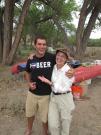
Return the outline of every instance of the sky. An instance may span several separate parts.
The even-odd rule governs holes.
[[[98,29],[96,29],[92,30],[90,37],[92,39],[97,39],[101,38],[101,27]],[[73,22],[77,28],[79,17],[79,15],[77,19],[76,17]],[[83,1],[84,0],[75,0],[78,5],[82,5]]]
[[[90,38],[97,39],[101,38],[101,28],[100,30],[96,29],[98,30],[93,30],[91,34]]]
[[[97,39],[101,38],[101,28],[97,29],[92,30],[90,37],[92,39]],[[76,27],[78,26],[78,22],[79,18],[75,18],[73,21],[73,25],[74,23]]]

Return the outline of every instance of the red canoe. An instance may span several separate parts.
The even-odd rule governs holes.
[[[91,79],[98,76],[101,76],[101,65],[94,65],[86,67],[81,66],[75,69],[75,75],[74,73],[75,78],[75,82],[78,82],[86,80]]]
[[[75,82],[80,82],[86,80],[91,79],[98,76],[101,76],[101,65],[93,65],[91,66],[86,67],[82,66],[78,67],[74,69],[75,71],[74,75],[75,77]],[[12,74],[16,74],[20,72],[25,71],[26,66],[26,62],[21,62],[23,63],[19,63],[12,66],[11,71]]]
[[[18,74],[20,72],[25,71],[26,66],[26,62],[20,62],[22,63],[18,63],[12,66],[11,69],[11,73],[14,74]]]

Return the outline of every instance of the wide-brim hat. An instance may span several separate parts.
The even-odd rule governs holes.
[[[68,58],[68,49],[66,48],[60,48],[56,50],[56,56],[58,52],[60,52],[64,53],[67,58]]]

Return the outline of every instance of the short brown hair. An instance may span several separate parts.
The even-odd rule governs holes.
[[[36,44],[38,39],[41,39],[46,40],[47,43],[47,41],[46,37],[42,35],[37,35],[39,36],[36,36],[34,40],[34,44]]]

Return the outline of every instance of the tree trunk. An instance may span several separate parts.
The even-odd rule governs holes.
[[[0,64],[2,62],[3,52],[3,9],[0,9]]]
[[[7,64],[12,64],[16,51],[18,47],[20,41],[23,28],[25,18],[27,14],[31,1],[32,0],[25,0],[22,10],[22,12],[19,19],[19,23],[17,29],[14,42],[13,43],[10,53],[7,60]]]
[[[25,35],[23,35],[22,39],[23,43],[23,47],[26,48],[27,48],[27,36]]]
[[[94,8],[92,12],[92,14],[89,20],[87,27],[85,29],[82,40],[82,48],[83,52],[85,52],[88,40],[90,36],[90,34],[94,26],[99,13],[100,8],[98,8],[98,6]]]
[[[76,53],[77,57],[82,59],[85,53],[86,48],[88,40],[90,36],[92,30],[95,24],[96,20],[98,16],[101,11],[101,1],[97,0],[85,0],[82,7],[80,15],[80,17],[77,30],[76,37]],[[89,20],[87,24],[85,24],[86,20],[87,17],[90,12],[91,16],[90,15]]]
[[[2,54],[3,50],[3,44],[2,40],[3,42],[2,37],[2,33],[0,28],[0,62],[1,64],[2,58],[3,52]],[[0,26],[1,28],[1,23]]]
[[[7,0],[5,2],[4,20],[4,38],[3,53],[3,58],[2,63],[5,64],[6,63],[6,59],[10,51],[12,43],[12,38],[13,24],[13,20],[14,6],[14,1],[10,0],[9,1]]]
[[[57,18],[53,17],[54,22],[60,31],[62,32],[64,40],[63,41],[65,46],[67,47],[69,43],[68,42],[67,33],[66,33],[64,28],[62,27]]]
[[[76,35],[76,53],[77,57],[82,56],[83,52],[82,48],[82,44],[80,43],[82,43],[82,39],[84,30],[85,21],[87,16],[86,15],[88,14],[86,14],[88,3],[89,5],[89,0],[85,0],[82,7],[80,14],[80,17],[77,30]]]

